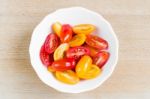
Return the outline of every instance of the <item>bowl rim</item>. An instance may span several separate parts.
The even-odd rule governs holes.
[[[117,37],[110,23],[100,14],[86,8],[81,7],[77,6],[73,7],[69,7],[61,8],[56,10],[51,13],[50,13],[44,17],[34,29],[32,33],[32,35],[30,41],[29,50],[30,60],[32,67],[38,76],[39,79],[48,86],[60,92],[67,93],[78,93],[85,92],[93,90],[98,87],[102,84],[111,76],[117,64],[118,59],[119,55],[117,54],[119,54],[118,49],[119,51],[119,42]],[[37,71],[33,66],[34,64],[32,63],[31,54],[31,44],[34,37],[33,38],[36,29],[37,29],[44,19],[51,15],[52,15],[60,11],[66,10],[70,10],[73,9],[85,10],[85,11],[95,15],[96,16],[101,17],[101,21],[102,19],[108,26],[108,27],[110,30],[113,36],[116,43],[116,59],[114,60],[114,64],[112,64],[112,68],[113,67],[107,76],[99,83],[93,87],[91,87],[91,88],[79,91],[72,92],[63,90],[60,90],[52,86],[47,83],[41,78],[39,73]]]

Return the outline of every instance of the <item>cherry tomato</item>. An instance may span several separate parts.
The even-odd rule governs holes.
[[[75,84],[79,82],[79,79],[75,72],[71,70],[66,70],[68,71],[62,71],[64,72],[58,71],[56,71],[56,75],[55,73],[57,79],[62,82],[64,83],[71,84]]]
[[[50,64],[47,68],[48,71],[50,72],[54,72],[56,71],[52,69],[51,65]]]
[[[52,54],[57,47],[58,47],[59,43],[59,39],[57,35],[53,33],[50,33],[46,38],[45,45],[44,43],[45,47],[45,51],[50,54],[51,52]]]
[[[93,57],[93,63],[101,68],[103,67],[109,58],[110,54],[108,52],[104,51],[99,51],[101,52],[97,53],[95,57]]]
[[[66,52],[66,56],[69,58],[75,58],[73,59],[78,60],[81,56],[85,55],[89,55],[90,54],[90,50],[88,48],[80,46],[81,47],[75,47],[71,48]]]
[[[63,71],[73,69],[75,68],[75,63],[76,65],[75,60],[76,59],[70,58],[64,58],[53,62],[51,66],[54,71]]]
[[[90,56],[94,57],[99,51],[99,50],[94,48],[87,45],[84,45],[84,47],[88,48],[90,51]]]
[[[72,38],[73,30],[72,32],[72,27],[68,24],[64,24],[63,26],[62,24],[62,29],[60,34],[60,38],[61,42],[65,43],[70,41]]]
[[[87,35],[86,43],[90,46],[97,49],[101,50],[109,48],[108,47],[108,42],[105,40],[97,36],[93,35]]]
[[[74,33],[79,34],[85,34],[86,35],[91,33],[96,29],[94,25],[88,24],[80,24],[73,27],[73,29]]]
[[[61,37],[60,36],[60,32],[61,33],[62,26],[59,22],[55,22],[52,26],[52,28],[55,34],[56,32],[57,36]]]
[[[84,44],[85,40],[86,40],[86,36],[83,34],[77,34],[79,35],[75,35],[71,40],[69,43],[69,44],[71,47],[80,46],[83,44]]]
[[[41,48],[40,53],[40,58],[42,62],[45,66],[47,66],[51,65],[53,60],[52,55],[52,54],[49,55],[45,50],[44,44]]]
[[[60,45],[59,45],[57,49],[55,50],[54,55],[54,59],[55,61],[63,58],[64,56],[65,50],[66,52],[69,48],[69,44],[68,43],[64,43]]]
[[[85,55],[83,56],[82,56],[80,60],[78,62],[76,66],[75,70],[78,76],[78,77],[83,78],[83,77],[86,73],[86,72],[90,70],[92,64],[92,60],[90,56],[86,55]]]
[[[81,77],[84,79],[92,79],[96,77],[101,73],[101,69],[97,66],[93,64],[92,63],[90,70],[89,70]]]

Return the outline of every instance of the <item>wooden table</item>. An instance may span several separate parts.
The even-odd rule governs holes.
[[[150,1],[148,0],[92,0],[54,0],[0,0],[0,99],[93,99],[143,99],[150,99]],[[79,94],[66,94],[58,92],[44,84],[44,83],[40,81],[30,64],[29,55],[28,49],[32,32],[35,27],[44,17],[46,15],[60,8],[66,7],[70,7],[72,6],[81,6],[95,11],[102,14],[112,25],[118,37],[120,45],[119,50],[119,60],[116,69],[112,75],[103,85],[96,89],[92,91]]]

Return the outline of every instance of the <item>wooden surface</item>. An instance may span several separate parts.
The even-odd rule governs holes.
[[[0,99],[93,99],[150,99],[150,1],[148,0],[86,0],[0,0]],[[65,7],[70,7],[72,6],[82,6],[102,14],[112,25],[118,37],[120,45],[119,50],[119,60],[116,69],[112,75],[103,85],[96,89],[92,91],[79,94],[66,94],[58,92],[41,82],[37,76],[32,68],[30,63],[28,49],[31,35],[32,31],[39,22],[43,19],[45,15],[54,11],[57,9]]]

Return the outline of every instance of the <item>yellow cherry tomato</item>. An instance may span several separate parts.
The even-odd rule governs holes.
[[[57,22],[55,22],[52,26],[53,31],[60,37],[60,34],[62,27],[61,23]]]
[[[86,72],[90,70],[92,64],[92,60],[90,56],[86,55],[84,55],[84,57],[83,55],[77,64],[75,69],[77,74],[79,78],[82,78],[83,74],[84,76]]]
[[[77,34],[83,34],[87,35],[93,32],[94,30],[95,32],[96,27],[94,25],[88,24],[80,24],[73,27],[73,32]]]
[[[77,34],[79,35],[75,35],[69,43],[69,44],[71,47],[80,46],[85,42],[86,38],[87,37],[83,34]]]
[[[62,82],[64,83],[71,84],[75,84],[79,82],[79,79],[75,72],[71,70],[66,70],[68,71],[59,72],[61,71],[56,71],[56,75],[55,73],[57,79]]]
[[[64,44],[59,45],[57,49],[55,51],[53,56],[55,61],[63,58],[64,56],[64,52],[68,50],[69,48],[69,44],[67,43],[62,43]]]
[[[83,79],[91,79],[96,77],[101,73],[101,69],[97,66],[93,64],[92,63],[90,70],[89,70],[83,75],[82,76]]]
[[[56,71],[52,69],[51,66],[48,66],[47,68],[49,72],[54,72]]]

